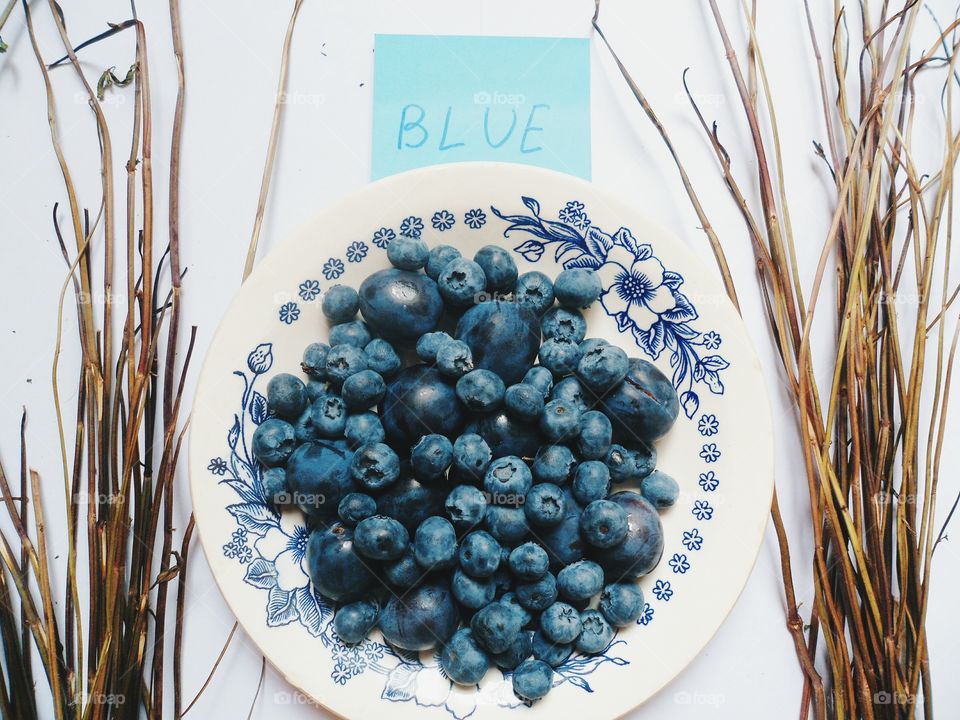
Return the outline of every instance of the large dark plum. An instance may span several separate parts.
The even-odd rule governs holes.
[[[410,478],[398,482],[379,497],[377,504],[377,514],[391,516],[400,521],[412,535],[423,520],[432,516],[443,516],[446,490],[432,488]]]
[[[375,272],[364,280],[359,288],[360,311],[365,321],[384,338],[403,344],[413,344],[422,334],[435,330],[443,310],[443,302],[435,281],[421,273],[390,268]]]
[[[379,615],[379,626],[386,641],[396,647],[411,651],[420,651],[433,648],[449,639],[455,631],[459,623],[458,612],[451,592],[445,585],[429,584],[418,587],[401,597],[392,596]]]
[[[456,395],[454,387],[435,369],[422,364],[409,367],[398,374],[387,386],[386,394],[379,407],[379,414],[387,436],[395,450],[403,457],[424,434],[439,434],[447,436],[451,441],[456,439],[464,423],[464,411]]]
[[[659,562],[663,549],[663,532],[659,515],[653,506],[638,493],[631,491],[621,491],[609,496],[608,500],[617,503],[627,512],[628,520],[627,534],[623,541],[609,549],[591,549],[592,558],[605,570],[606,583],[628,579],[636,579],[650,572]]]
[[[616,438],[627,447],[636,446],[638,441],[649,443],[663,436],[671,428],[679,413],[679,400],[672,382],[650,362],[632,357],[628,373],[624,380],[605,396],[598,407],[611,421]]]
[[[324,596],[336,602],[347,602],[361,598],[371,589],[375,582],[375,576],[366,563],[353,550],[353,531],[340,523],[334,523],[331,527],[314,530],[309,537],[307,552],[307,562],[310,576],[315,588]]]
[[[538,539],[547,551],[550,559],[550,567],[555,572],[583,558],[584,543],[581,538],[579,528],[579,521],[582,510],[568,488],[563,488],[565,500],[565,518],[557,525],[551,528],[537,529]]]
[[[534,364],[540,345],[541,331],[538,317],[527,308],[512,302],[496,300],[481,303],[468,310],[459,320],[456,330],[455,337],[470,346],[475,367],[494,371],[508,386],[520,381],[529,368]]]
[[[307,516],[313,519],[327,518],[336,514],[338,505],[343,496],[356,490],[350,471],[350,464],[354,454],[344,440],[328,441],[319,440],[304,443],[296,449],[286,464],[286,480],[293,500]]]
[[[478,434],[486,441],[491,450],[493,458],[498,458],[510,455],[521,457],[533,457],[544,441],[537,425],[517,421],[505,413],[493,413],[477,419],[467,425],[465,432]]]

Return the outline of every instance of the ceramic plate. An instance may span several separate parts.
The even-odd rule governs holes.
[[[711,638],[741,592],[759,549],[771,501],[773,457],[769,408],[758,363],[741,320],[726,297],[715,271],[702,265],[683,244],[648,220],[650,209],[629,205],[576,178],[525,166],[474,163],[429,168],[383,179],[318,214],[266,257],[239,292],[220,325],[205,362],[196,395],[190,442],[190,475],[198,529],[211,568],[232,611],[269,661],[302,694],[341,716],[353,718],[514,718],[532,715],[604,718],[620,716],[645,700],[679,673]],[[588,311],[588,336],[600,336],[655,364],[674,381],[683,408],[674,429],[657,446],[660,468],[680,481],[679,503],[661,514],[666,542],[660,565],[640,582],[646,602],[637,624],[620,630],[602,655],[572,657],[556,670],[554,690],[531,708],[512,694],[510,677],[493,668],[476,688],[453,687],[439,669],[435,654],[395,653],[377,634],[355,648],[342,645],[332,627],[333,610],[311,588],[304,561],[307,532],[297,511],[276,515],[264,502],[259,470],[249,451],[252,433],[266,417],[265,387],[272,373],[297,370],[304,345],[325,338],[328,329],[320,308],[323,291],[337,282],[358,286],[365,276],[388,265],[385,248],[399,234],[421,236],[429,245],[452,244],[468,257],[485,244],[499,244],[512,252],[522,272],[536,268],[554,277],[565,266],[596,267],[603,281],[603,299]]]

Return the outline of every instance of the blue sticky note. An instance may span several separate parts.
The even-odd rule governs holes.
[[[374,179],[419,167],[442,163],[483,160],[526,163],[591,179],[589,43],[586,39],[452,36],[376,35],[375,44],[372,174]]]

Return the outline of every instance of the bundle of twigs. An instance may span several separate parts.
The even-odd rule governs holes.
[[[21,2],[31,44],[45,84],[52,146],[62,172],[66,202],[65,213],[54,207],[53,227],[69,271],[60,292],[57,344],[52,367],[52,390],[57,413],[68,548],[65,567],[51,567],[43,509],[51,500],[48,482],[27,467],[26,443],[23,434],[19,488],[0,469],[0,491],[12,531],[0,532],[0,634],[4,660],[0,674],[0,713],[5,718],[158,718],[164,715],[165,669],[174,664],[175,714],[180,715],[179,663],[170,654],[166,634],[176,619],[174,656],[178,656],[183,613],[185,552],[174,549],[173,480],[183,438],[181,402],[193,341],[179,342],[181,271],[178,232],[178,190],[184,83],[178,0],[169,0],[179,87],[171,149],[168,232],[156,233],[152,155],[153,129],[146,32],[132,5],[133,18],[75,48],[68,34],[64,13],[54,0],[31,4]],[[98,83],[86,78],[75,49],[129,28],[136,36],[136,56],[132,71],[132,134],[125,164],[126,205],[117,209],[114,200],[116,171],[112,137],[97,97],[108,85],[126,83],[108,71]],[[50,75],[58,65],[61,72],[74,72],[83,86],[96,123],[102,190],[92,212],[84,208],[59,138],[56,100]],[[65,305],[75,304],[80,371],[74,380],[62,377],[58,364],[63,342]],[[47,65],[34,26],[34,12],[47,12],[58,30],[66,57]],[[169,600],[171,580],[180,577],[176,604]],[[42,670],[32,666],[34,652],[40,659]],[[63,574],[58,583],[51,569]],[[189,528],[181,548],[189,544]]]
[[[878,9],[865,0],[848,8],[834,0],[833,35],[825,63],[809,6],[804,7],[818,77],[826,143],[813,143],[834,188],[829,232],[819,242],[819,262],[813,277],[804,277],[798,262],[781,154],[781,137],[757,31],[757,4],[741,3],[749,40],[738,56],[715,0],[708,3],[723,45],[752,142],[753,155],[737,166],[689,92],[688,97],[716,156],[723,179],[743,217],[754,255],[769,326],[796,411],[814,542],[812,553],[813,604],[806,624],[799,616],[790,546],[775,498],[771,514],[780,548],[788,625],[805,678],[800,718],[903,718],[934,715],[925,623],[934,552],[945,531],[934,524],[942,448],[949,433],[946,411],[958,334],[949,339],[945,324],[959,289],[950,285],[954,181],[960,138],[954,107],[960,82],[957,72],[958,19],[922,44],[914,29],[923,7],[915,0],[894,8],[884,1]],[[731,298],[737,299],[720,238],[711,226],[665,128],[621,63],[619,68],[669,148],[718,261]],[[811,335],[831,333],[837,350],[829,367],[814,368]],[[922,167],[914,154],[916,132],[943,145],[933,167]],[[935,82],[939,102],[917,103],[917,84]]]

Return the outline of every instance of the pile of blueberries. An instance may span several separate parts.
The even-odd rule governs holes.
[[[527,702],[542,698],[553,685],[553,669],[575,652],[599,654],[609,646],[616,628],[633,623],[643,610],[643,596],[635,581],[656,567],[664,545],[658,511],[677,501],[678,484],[656,467],[654,442],[671,428],[680,407],[672,383],[652,365],[599,338],[587,338],[583,313],[601,294],[600,278],[590,269],[566,269],[554,281],[537,271],[520,274],[509,252],[493,245],[481,248],[471,261],[450,245],[428,248],[422,239],[400,236],[387,249],[392,267],[370,274],[357,290],[340,284],[326,291],[321,307],[330,324],[329,342],[308,345],[301,366],[307,382],[291,374],[276,374],[267,385],[270,416],[253,434],[253,451],[261,464],[264,493],[277,510],[298,506],[311,526],[306,563],[315,589],[337,606],[333,627],[344,644],[361,643],[375,626],[392,646],[413,652],[440,647],[442,669],[456,684],[476,684],[493,664],[512,675],[514,693]]]

